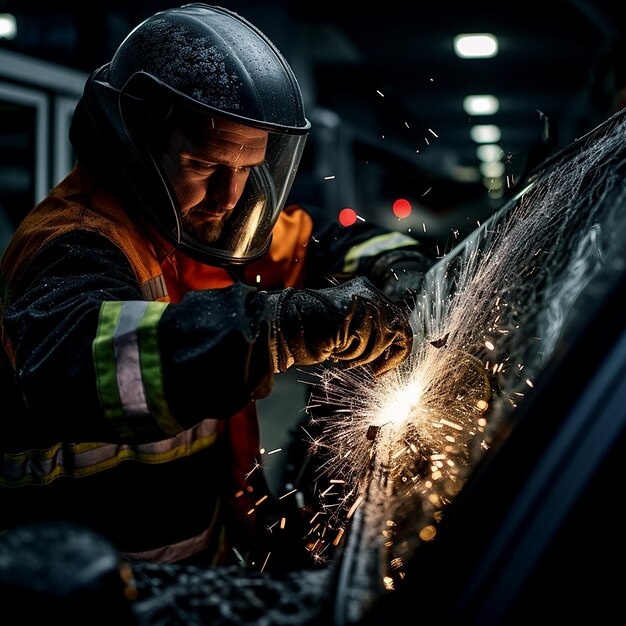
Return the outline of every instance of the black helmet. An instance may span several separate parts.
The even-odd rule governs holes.
[[[134,206],[154,224],[167,239],[190,256],[207,263],[221,265],[242,264],[256,259],[268,249],[273,229],[293,182],[310,125],[305,116],[301,92],[294,73],[278,49],[253,25],[232,11],[219,7],[194,3],[156,13],[137,26],[120,45],[111,61],[90,75],[73,118],[70,138],[79,160],[98,177],[102,177],[122,195],[130,208]],[[218,240],[209,244],[195,239],[184,231],[177,202],[154,154],[155,139],[166,121],[175,115],[185,117],[185,111],[223,118],[267,131],[269,135],[264,164],[253,167],[244,192]]]

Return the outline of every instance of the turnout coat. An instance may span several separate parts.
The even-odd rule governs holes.
[[[251,551],[262,520],[271,517],[271,498],[263,476],[255,401],[270,394],[274,373],[269,341],[271,318],[266,292],[287,287],[329,287],[333,281],[365,273],[368,264],[381,253],[397,247],[418,247],[414,238],[360,222],[347,229],[295,204],[285,208],[276,225],[268,252],[235,278],[224,269],[205,265],[184,255],[128,211],[79,165],[21,222],[0,263],[0,373],[0,450],[0,530],[44,519],[80,522],[103,533],[127,556],[161,562],[188,561],[200,554],[211,563],[229,563],[232,546]]]

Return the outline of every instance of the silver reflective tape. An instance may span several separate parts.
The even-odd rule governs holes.
[[[161,463],[190,455],[214,444],[218,421],[213,419],[206,419],[195,426],[180,433],[174,437],[154,442],[136,445],[95,443],[67,444],[60,443],[50,448],[42,450],[31,450],[21,453],[3,453],[0,468],[0,484],[6,485],[29,484],[46,484],[60,476],[78,477],[91,475],[115,466],[120,462],[127,459],[150,464]]]
[[[128,301],[123,303],[118,325],[114,335],[114,347],[116,362],[118,390],[122,407],[125,415],[129,417],[144,417],[150,414],[143,384],[137,330],[149,303],[145,301]]]

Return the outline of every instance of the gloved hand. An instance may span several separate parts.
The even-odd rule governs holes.
[[[375,286],[388,296],[395,304],[415,305],[415,298],[421,289],[425,273],[435,262],[435,258],[419,251],[398,249],[384,253],[375,258],[368,270],[367,274]]]
[[[355,278],[339,285],[324,289],[314,290],[310,289],[296,290],[290,288],[268,296],[274,309],[272,339],[275,372],[282,372],[294,365],[306,365],[319,364],[329,359],[349,367],[353,367],[368,364],[375,376],[392,369],[409,355],[412,345],[413,334],[407,316],[401,308],[395,305],[366,278]]]

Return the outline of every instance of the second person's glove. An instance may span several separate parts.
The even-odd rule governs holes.
[[[403,309],[393,303],[367,279],[360,277],[335,286],[316,290],[311,289],[295,290],[290,288],[268,295],[273,308],[272,345],[275,372],[282,372],[294,365],[310,365],[323,363],[329,359],[349,367],[368,364],[374,375],[379,375],[393,368],[405,359],[411,351],[413,335],[407,316]]]

